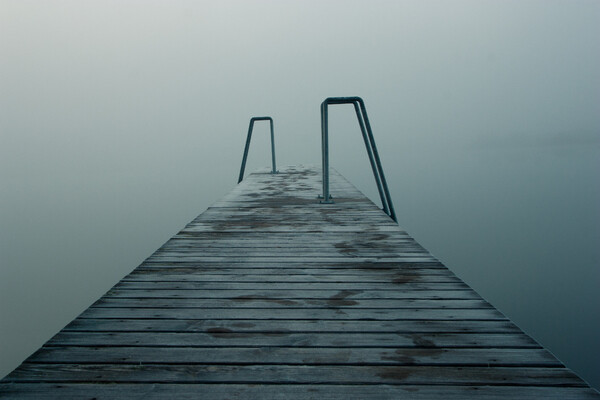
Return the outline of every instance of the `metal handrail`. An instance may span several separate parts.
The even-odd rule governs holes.
[[[328,106],[331,104],[353,104],[362,134],[365,145],[374,176],[384,212],[397,222],[397,219],[387,184],[371,128],[364,102],[361,97],[331,97],[324,100],[321,105],[322,154],[323,192],[321,203],[333,203],[332,197],[329,190],[329,156],[328,133]]]
[[[272,155],[272,169],[271,173],[274,174],[279,173],[276,169],[275,153],[274,138],[274,134],[273,119],[267,115],[263,117],[252,117],[250,120],[248,132],[241,167],[238,182],[239,184],[243,179],[244,174],[251,138],[255,121],[259,121],[266,120],[270,122],[271,147]]]

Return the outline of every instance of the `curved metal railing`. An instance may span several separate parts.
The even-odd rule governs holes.
[[[252,117],[250,120],[246,143],[245,146],[238,182],[239,184],[243,179],[244,174],[251,138],[255,121],[260,121],[265,120],[270,122],[271,147],[272,155],[272,169],[271,173],[275,175],[278,171],[276,169],[275,153],[274,138],[274,134],[273,119],[267,115],[263,117]]]
[[[396,216],[376,145],[373,136],[364,101],[359,97],[331,97],[324,100],[321,105],[322,156],[323,192],[321,203],[333,203],[332,197],[329,190],[329,156],[328,133],[328,106],[331,104],[353,104],[361,131],[380,197],[382,205],[383,211],[390,216],[393,220],[397,222]]]

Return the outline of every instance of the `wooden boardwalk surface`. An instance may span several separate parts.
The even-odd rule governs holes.
[[[320,192],[320,168],[288,167],[279,174],[253,173],[222,200],[210,207],[0,382],[0,398],[189,399],[460,399],[464,398],[559,399],[600,399],[599,395],[448,270],[345,179],[332,170],[331,189],[336,204],[320,205],[315,198]]]

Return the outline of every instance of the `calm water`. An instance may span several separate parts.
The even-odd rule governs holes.
[[[476,0],[388,2],[306,1],[134,2],[91,1],[0,2],[0,375],[4,376],[203,210],[235,185],[249,117],[270,114],[274,119],[279,164],[320,163],[319,103],[327,96],[360,95],[365,99],[401,226],[478,292],[594,386],[600,388],[600,102],[599,1],[554,2],[545,0],[482,2]],[[332,165],[373,199],[377,196],[362,143],[349,107],[330,111]],[[261,126],[254,138],[247,171],[269,164],[268,130]]]

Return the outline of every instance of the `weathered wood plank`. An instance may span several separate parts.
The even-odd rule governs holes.
[[[460,400],[471,398],[486,400],[511,399],[536,400],[542,399],[555,400],[585,400],[598,399],[598,393],[589,388],[577,387],[509,386],[449,385],[365,385],[253,384],[127,384],[105,383],[101,384],[79,383],[64,384],[36,383],[0,383],[0,391],[6,399],[30,399],[39,400],[77,398],[89,398],[92,393],[96,399],[135,400],[162,400],[166,398],[174,398],[184,400],[221,400],[228,397],[251,400],[314,400],[319,399],[342,400],[359,400],[373,398],[384,400]]]
[[[309,222],[286,225],[278,225],[266,223],[262,226],[256,221],[248,221],[246,224],[242,221],[234,225],[231,221],[227,224],[217,225],[209,222],[205,223],[197,223],[184,229],[183,232],[211,232],[215,231],[224,232],[242,232],[246,230],[252,230],[256,232],[274,233],[279,232],[318,232],[335,234],[339,232],[350,232],[359,234],[365,232],[376,233],[385,232],[393,232],[397,230],[397,226],[390,223],[389,225],[371,225],[357,226],[350,223],[339,225],[331,225],[324,222],[321,224]]]
[[[245,241],[256,241],[263,239],[263,244],[269,243],[275,245],[280,243],[293,242],[297,241],[301,244],[313,243],[318,244],[321,240],[328,244],[343,241],[355,240],[363,243],[377,241],[393,240],[406,241],[415,241],[407,232],[400,230],[401,231],[387,232],[383,233],[377,232],[362,232],[358,233],[354,232],[339,233],[334,237],[328,234],[320,232],[280,232],[275,234],[256,231],[244,232],[227,232],[223,231],[213,232],[186,232],[180,231],[169,240],[206,240],[210,241],[223,239],[234,240],[239,240],[242,244]]]
[[[560,363],[547,350],[535,348],[526,349],[498,348],[457,348],[451,349],[429,348],[331,348],[321,347],[317,348],[279,347],[241,347],[231,348],[227,347],[203,348],[193,347],[120,347],[47,347],[28,358],[29,363],[114,364],[207,364],[264,365],[268,364],[293,365],[434,365],[461,366],[500,366],[561,367]]]
[[[129,298],[105,296],[94,303],[92,307],[123,308],[199,308],[203,309],[212,308],[242,309],[253,308],[289,309],[305,308],[317,310],[335,308],[345,309],[351,307],[355,309],[445,309],[493,309],[488,303],[482,300],[460,299],[462,300],[435,299],[361,299],[353,298],[351,290],[339,295],[334,295],[326,299],[299,299],[275,298],[268,296],[261,297],[251,296],[239,296],[235,298],[227,299],[179,298],[157,298],[153,297],[139,298]]]
[[[233,280],[237,282],[293,282],[297,283],[310,282],[318,282],[325,283],[329,282],[342,284],[347,283],[379,283],[381,282],[395,284],[399,283],[418,282],[438,283],[461,282],[458,278],[450,276],[426,276],[403,274],[397,274],[363,275],[361,280],[361,275],[343,275],[339,274],[335,275],[319,274],[272,274],[258,275],[257,273],[251,274],[241,272],[237,274],[213,274],[205,273],[196,275],[197,282],[229,282]],[[164,274],[167,280],[172,279],[181,280],[190,277],[190,274],[175,276],[168,274]],[[160,279],[160,273],[154,276]],[[190,281],[188,278],[184,281]]]
[[[399,281],[395,282],[377,282],[355,283],[349,282],[345,283],[327,282],[264,282],[259,285],[255,282],[238,282],[234,280],[227,282],[220,281],[214,282],[194,281],[162,281],[150,282],[126,281],[124,280],[114,287],[122,289],[129,288],[147,288],[152,285],[157,289],[171,289],[194,290],[203,289],[222,290],[226,289],[231,290],[236,290],[257,289],[268,290],[275,289],[292,291],[299,290],[334,290],[341,291],[346,290],[350,291],[381,290],[397,291],[404,290],[449,290],[453,291],[458,290],[471,290],[468,286],[461,282],[424,283],[408,281],[406,282]]]
[[[214,319],[94,319],[78,318],[65,327],[64,331],[115,332],[205,332],[209,329],[219,328],[234,332],[261,332],[318,333],[334,332],[355,333],[441,333],[522,333],[519,329],[508,320],[501,321],[491,320],[481,321],[477,320],[463,321],[443,320],[445,321],[425,320],[379,321],[369,320],[270,320],[242,319],[234,320]]]
[[[304,283],[308,282],[313,283],[338,283],[342,285],[348,283],[384,283],[395,284],[413,282],[444,283],[457,282],[463,282],[456,277],[450,276],[405,274],[381,274],[370,276],[366,274],[361,277],[361,275],[350,275],[302,274],[270,274],[266,275],[248,274],[241,272],[237,274],[210,274],[207,272],[196,276],[196,282],[268,282],[285,283],[289,282],[300,283]],[[172,277],[181,281],[184,276],[180,275],[176,276],[165,274],[166,278]],[[155,275],[157,279],[161,275]],[[189,279],[183,280],[189,282]],[[191,275],[187,274],[186,278]]]
[[[155,268],[197,268],[210,267],[215,268],[219,267],[228,268],[278,268],[284,271],[290,268],[315,268],[334,269],[357,270],[371,270],[394,269],[400,271],[406,271],[419,272],[421,268],[428,269],[436,269],[440,271],[445,270],[442,264],[436,261],[401,262],[384,259],[376,261],[372,260],[359,262],[350,258],[342,260],[323,262],[316,262],[309,259],[299,262],[274,258],[258,262],[254,262],[250,259],[245,262],[234,262],[225,260],[209,262],[205,261],[199,262],[181,260],[165,262],[153,261],[145,260],[139,267],[144,269]]]
[[[87,398],[92,392],[97,399],[135,399],[152,400],[170,398],[186,400],[197,400],[199,395],[205,400],[219,400],[233,396],[241,399],[254,400],[286,400],[290,399],[305,400],[311,399],[352,400],[372,399],[391,400],[403,399],[410,400],[461,400],[468,398],[492,400],[516,398],[527,400],[547,399],[552,400],[580,400],[598,399],[598,393],[589,388],[524,386],[485,386],[469,385],[465,386],[395,385],[379,385],[375,387],[368,385],[279,385],[191,384],[117,384],[113,383],[95,384],[84,383],[64,384],[47,384],[43,383],[33,384],[22,383],[16,384],[0,384],[0,391],[9,399],[48,399]]]
[[[299,248],[305,251],[319,251],[323,249],[328,251],[341,248],[352,247],[360,248],[362,251],[377,250],[397,251],[404,249],[414,249],[426,252],[423,247],[407,238],[398,238],[398,243],[394,244],[395,238],[390,239],[367,242],[353,238],[347,238],[341,237],[334,240],[324,238],[321,242],[311,245],[309,237],[304,238],[300,236],[296,237],[303,240],[294,241],[290,240],[279,240],[277,236],[273,235],[275,237],[271,237],[272,243],[266,240],[260,241],[250,238],[240,239],[242,238],[229,237],[222,242],[214,242],[206,238],[201,239],[177,238],[165,243],[159,250],[164,250],[173,249],[185,251],[186,250],[209,250],[212,248],[218,248],[247,249],[252,246],[257,248],[278,250]],[[206,245],[198,249],[199,244]],[[225,236],[221,231],[221,236]]]
[[[252,262],[256,263],[273,262],[311,262],[320,263],[346,261],[351,260],[355,262],[409,262],[413,263],[420,262],[432,262],[437,260],[435,258],[427,256],[414,256],[410,255],[402,256],[392,256],[388,257],[385,255],[369,257],[355,257],[351,255],[342,256],[334,254],[327,256],[304,257],[298,256],[279,257],[275,256],[244,256],[237,254],[218,256],[204,256],[200,254],[195,255],[181,254],[165,254],[162,253],[150,256],[147,261],[171,262],[178,261],[207,262],[216,262],[221,261],[230,263],[243,262],[241,263]]]
[[[113,298],[186,298],[218,299],[222,298],[229,299],[233,298],[244,299],[263,299],[267,298],[288,300],[297,299],[335,299],[344,293],[344,291],[334,290],[265,290],[258,289],[236,290],[230,290],[190,289],[186,290],[176,289],[161,289],[152,287],[153,282],[143,282],[143,287],[122,289],[123,288],[115,288],[109,291],[106,296]],[[481,299],[474,291],[470,290],[367,290],[363,291],[350,291],[348,298],[353,300],[360,299],[436,299],[459,300],[464,299],[477,300]]]
[[[85,381],[134,383],[138,382],[159,383],[179,382],[184,383],[265,383],[273,382],[282,383],[331,384],[389,384],[428,385],[451,384],[504,385],[584,386],[582,381],[566,368],[514,367],[476,367],[400,366],[346,366],[342,368],[334,366],[244,365],[164,365],[144,364],[140,365],[118,364],[34,364],[24,363],[21,367],[8,375],[7,380],[15,382],[80,382]]]
[[[494,309],[361,309],[332,307],[319,309],[311,308],[295,308],[291,309],[271,308],[246,308],[242,309],[210,308],[201,309],[189,308],[112,308],[90,307],[80,315],[80,318],[145,318],[222,319],[327,319],[352,320],[360,319],[381,320],[502,320],[506,319],[501,313]]]
[[[169,265],[165,266],[155,265],[141,266],[127,276],[127,278],[143,278],[151,276],[155,278],[164,278],[168,280],[172,278],[180,279],[189,277],[199,280],[205,275],[235,275],[246,276],[253,275],[280,276],[307,275],[311,276],[336,277],[340,275],[348,277],[360,277],[369,278],[391,282],[393,279],[406,277],[431,280],[438,279],[446,280],[459,279],[449,271],[438,268],[407,269],[391,268],[376,268],[372,267],[364,269],[357,268],[351,270],[339,268],[305,268],[291,267],[284,270],[280,268],[264,267],[231,266],[227,267],[203,266],[194,267]]]
[[[242,246],[234,245],[218,248],[202,248],[204,249],[171,246],[160,249],[160,253],[170,254],[171,253],[181,253],[186,256],[199,254],[212,256],[219,255],[235,255],[262,256],[267,252],[272,256],[289,257],[296,257],[300,254],[309,257],[321,257],[325,254],[330,257],[334,256],[339,257],[340,255],[345,256],[353,253],[357,256],[366,257],[378,257],[384,254],[389,258],[394,257],[402,258],[407,257],[421,257],[428,256],[428,253],[424,250],[415,246],[408,246],[398,247],[394,249],[388,249],[383,246],[376,248],[354,247],[343,244],[333,244],[328,247],[308,248],[304,248],[300,246],[281,248],[273,248],[272,252],[265,247],[253,246]]]
[[[522,333],[372,333],[367,332],[355,333],[338,332],[294,333],[283,329],[271,332],[239,332],[217,325],[203,332],[143,332],[89,332],[61,331],[46,343],[51,346],[138,346],[179,347],[183,346],[196,347],[242,347],[255,346],[270,347],[274,346],[303,347],[389,347],[393,348],[404,347],[434,347],[499,348],[503,347],[518,348],[539,348],[540,346],[528,336]]]

